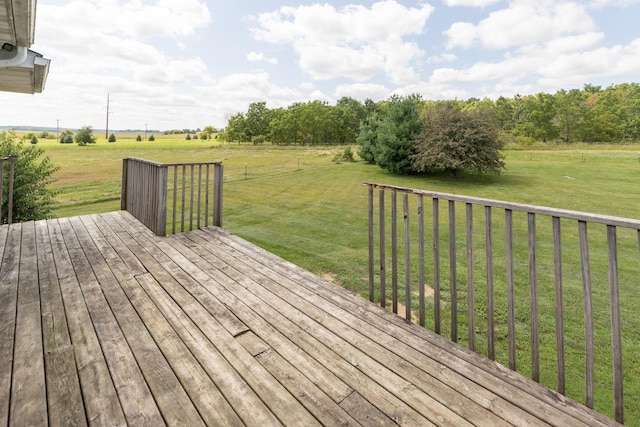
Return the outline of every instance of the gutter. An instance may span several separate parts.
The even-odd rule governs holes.
[[[15,57],[4,59],[0,59],[0,68],[4,68],[20,66],[27,60],[28,56],[28,51],[27,47],[21,46],[16,46],[17,51]]]

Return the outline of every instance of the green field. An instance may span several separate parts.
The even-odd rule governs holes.
[[[505,151],[507,168],[500,177],[474,176],[452,178],[448,176],[410,177],[393,176],[374,166],[361,162],[336,164],[332,160],[344,147],[292,147],[232,145],[211,141],[185,141],[183,137],[157,137],[155,142],[139,142],[122,138],[111,144],[103,140],[94,146],[81,147],[42,140],[39,144],[61,169],[55,176],[59,202],[58,217],[119,210],[121,159],[125,157],[140,157],[161,162],[196,161],[223,161],[225,169],[224,208],[223,222],[226,229],[313,272],[330,279],[350,290],[365,295],[367,288],[367,192],[360,182],[367,181],[582,211],[640,219],[640,146],[575,146],[546,149]],[[640,386],[636,380],[640,367],[625,361],[625,387],[626,421],[628,425],[640,425]],[[640,342],[640,321],[631,317],[623,319],[625,335],[622,339],[634,347]],[[610,392],[596,395],[596,408],[611,416]],[[636,313],[640,307],[635,298],[626,298],[624,312]],[[569,387],[576,392],[575,399],[582,400],[580,378],[567,378],[579,384]],[[569,300],[568,306],[582,304]],[[632,255],[637,263],[637,247]],[[608,371],[600,376],[612,376]]]

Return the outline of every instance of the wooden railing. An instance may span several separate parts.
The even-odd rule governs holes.
[[[636,381],[640,370],[637,354],[640,337],[640,321],[628,303],[638,299],[640,276],[640,221],[550,208],[369,183],[363,183],[369,190],[369,298],[385,307],[389,299],[394,313],[404,304],[404,317],[443,335],[530,377],[546,386],[611,416],[619,422],[624,422],[623,359],[627,381]],[[402,206],[398,209],[398,195],[402,195]],[[430,222],[430,231],[425,229],[425,221]],[[402,228],[404,235],[399,237],[398,228]]]
[[[14,185],[15,164],[17,161],[17,156],[8,156],[10,157],[0,158],[0,209],[1,207],[0,216],[0,224],[3,223],[12,224],[13,220]],[[6,214],[4,209],[5,203],[4,186],[5,188],[5,167],[7,170],[7,177]]]
[[[223,176],[223,165],[219,162],[175,163],[164,164],[137,158],[128,158],[123,160],[121,200],[121,209],[127,210],[157,235],[167,235],[167,222],[172,233],[188,231],[203,226],[222,226]]]

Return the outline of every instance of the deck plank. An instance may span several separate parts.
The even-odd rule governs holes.
[[[5,225],[0,227],[7,233],[0,270],[0,326],[0,368],[0,415],[0,424],[5,425],[9,424],[11,393],[11,385],[13,369],[14,342],[16,318],[19,267],[20,257],[20,245],[22,224],[12,224],[11,226]]]
[[[21,249],[19,267],[17,313],[15,327],[15,343],[11,392],[10,424],[37,425],[46,424],[48,417],[47,412],[43,345],[42,340],[32,338],[42,336],[36,247],[35,226],[33,222],[22,223]]]
[[[354,322],[366,322],[375,327],[367,329],[376,333],[371,339],[380,339],[382,332],[392,338],[390,346],[399,357],[415,358],[419,355],[432,357],[444,366],[476,383],[485,389],[495,392],[501,399],[490,401],[492,410],[498,410],[515,422],[522,416],[522,422],[532,418],[554,425],[570,425],[578,422],[593,425],[610,425],[613,420],[592,411],[585,411],[584,406],[542,386],[488,359],[480,357],[475,353],[423,328],[419,328],[388,311],[370,304],[356,295],[349,293],[298,267],[241,239],[236,238],[222,230],[213,228],[206,230],[240,250],[256,254],[263,264],[278,271],[302,286],[294,289],[306,287],[315,295],[322,296],[331,302],[330,308],[343,307],[344,311],[335,314]],[[469,396],[482,396],[471,390],[466,390]],[[503,401],[509,402],[510,406],[500,408]]]
[[[199,285],[188,275],[182,270],[188,265],[188,260],[180,260],[179,264],[166,256],[163,252],[156,250],[153,242],[140,237],[140,246],[146,248],[156,260],[167,271],[177,280],[163,280],[162,284],[178,306],[171,309],[184,311],[185,316],[181,319],[193,321],[207,338],[210,343],[223,355],[231,366],[255,392],[265,404],[269,411],[275,414],[282,423],[292,425],[313,425],[317,423],[313,416],[301,408],[300,403],[277,382],[269,372],[254,361],[252,356],[234,339],[235,334],[224,326],[218,319],[234,319],[234,323],[238,322],[237,318],[224,307],[218,305],[214,299],[203,294]],[[200,300],[194,298],[193,293],[201,296]],[[211,306],[219,307],[210,312]],[[246,330],[246,326],[242,325],[242,330]]]
[[[449,422],[461,425],[471,420],[485,424],[500,425],[504,420],[487,411],[448,386],[446,382],[437,381],[428,373],[402,359],[396,360],[388,351],[362,335],[359,330],[355,330],[351,322],[343,323],[335,317],[335,313],[328,313],[317,308],[316,295],[309,293],[302,297],[291,290],[291,285],[285,277],[275,277],[273,271],[260,265],[255,265],[252,259],[241,256],[240,252],[232,253],[234,248],[228,247],[222,252],[229,257],[234,257],[236,268],[240,269],[241,274],[260,282],[283,301],[287,301],[291,304],[290,313],[297,313],[295,322],[310,330],[316,330],[321,325],[330,331],[327,340],[336,341],[338,336],[345,341],[344,345],[337,347],[342,349],[341,357],[351,360],[357,360],[360,368],[369,373],[378,373],[371,378],[388,388],[391,393],[398,394],[402,388],[406,403],[416,409],[429,407],[422,415],[437,423]],[[422,390],[414,386],[413,380],[419,380]]]
[[[222,422],[228,425],[237,425],[239,419],[202,366],[145,291],[142,285],[146,281],[150,282],[149,286],[157,286],[149,272],[142,274],[136,274],[134,283],[130,281],[121,281],[121,286],[171,367],[182,386],[198,411],[203,421],[208,425],[213,425]],[[116,262],[111,265],[116,275],[120,277],[127,275],[129,271],[127,267],[132,264],[134,255],[128,247],[123,244],[118,235],[127,235],[112,217],[103,216],[94,219],[97,226],[108,241],[123,260],[125,267]]]
[[[381,408],[399,423],[408,423],[416,425],[429,425],[429,421],[389,391],[366,375],[359,366],[359,357],[342,357],[336,351],[341,347],[349,347],[342,339],[331,340],[336,337],[324,329],[321,325],[316,323],[312,329],[301,327],[297,318],[291,318],[297,310],[284,300],[271,300],[269,295],[261,297],[257,295],[265,293],[256,282],[237,272],[234,273],[235,268],[212,256],[207,260],[215,263],[206,268],[211,276],[199,279],[204,284],[215,276],[219,284],[226,286],[228,292],[225,298],[236,311],[241,307],[240,301],[245,301],[255,312],[249,311],[241,318],[245,322],[252,322],[256,320],[255,313],[268,322],[275,322],[274,327],[284,334],[307,353],[305,363],[301,365],[305,374],[316,372],[312,369],[304,369],[315,359],[323,368],[320,372],[330,371],[350,384],[348,386],[362,390],[375,405]],[[186,245],[172,255],[189,253]],[[217,292],[215,288],[208,286],[209,292]],[[279,344],[270,340],[269,344],[275,347]],[[233,295],[238,295],[239,301],[233,301]],[[266,341],[270,339],[268,335],[262,337]],[[242,286],[231,286],[232,283],[237,283]],[[224,275],[220,277],[222,270]]]
[[[182,286],[190,280],[188,275],[180,274],[179,267],[174,267],[180,280],[176,280],[165,268],[171,268],[171,262],[160,255],[145,237],[146,233],[133,232],[129,237],[123,237],[151,274],[137,277],[141,285],[209,375],[222,393],[246,424],[251,425],[270,425],[277,424],[279,419],[297,415],[300,411],[284,406],[279,408],[278,394],[269,389],[274,384],[267,377],[263,383],[250,385],[235,368],[220,352],[213,342],[220,344],[224,338],[233,338],[230,332],[222,327],[208,337],[199,327],[205,327],[207,323],[222,325],[196,301]],[[247,370],[246,374],[250,376],[251,371]],[[290,398],[282,400],[285,404]],[[251,357],[244,349],[246,356]]]
[[[82,426],[87,425],[75,358],[67,325],[67,321],[50,240],[47,220],[36,221],[36,231],[38,271],[41,305],[43,348],[44,352],[48,415],[50,425],[57,426]]]
[[[213,227],[166,237],[157,237],[125,211],[0,226],[0,418],[0,425],[17,424],[42,425],[328,425],[351,426],[510,425],[521,426],[568,425],[613,426],[617,423],[382,308],[221,229]]]
[[[72,263],[62,233],[61,223],[55,219],[48,223],[54,257],[56,264],[71,340],[73,345],[87,421],[89,425],[99,425],[126,426],[125,418],[99,342]]]
[[[112,250],[93,222],[89,217],[78,217],[71,219],[71,224],[98,280],[105,298],[124,336],[128,343],[155,401],[148,404],[152,408],[151,413],[156,413],[155,402],[165,421],[170,424],[183,423],[194,426],[202,424],[202,420],[175,375],[122,288],[129,282],[135,282],[135,278],[125,265],[120,266],[121,260]],[[143,422],[159,422],[158,419],[149,419],[145,417]]]
[[[73,226],[73,222],[77,221],[77,217],[73,219],[61,219],[60,222],[63,226],[63,235],[85,300],[112,379],[118,395],[127,423],[158,425],[163,425],[164,422],[146,382],[142,379],[142,374],[138,365],[110,306],[105,296],[100,282],[93,269],[101,271],[101,265],[95,254],[89,250],[90,243],[84,240],[85,236],[77,233]],[[104,279],[106,284],[109,279]]]

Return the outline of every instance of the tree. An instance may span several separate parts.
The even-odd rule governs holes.
[[[254,102],[249,105],[245,118],[246,123],[245,126],[245,137],[246,141],[253,141],[254,137],[263,135],[266,136],[268,132],[270,117],[269,110],[266,105],[266,102],[262,101],[260,102]]]
[[[246,130],[247,122],[243,113],[238,113],[228,118],[228,123],[226,129],[226,137],[227,141],[240,142],[248,142]]]
[[[30,143],[34,145],[38,143],[38,138],[34,135],[33,135],[30,140]]]
[[[555,95],[557,107],[557,112],[554,121],[558,128],[560,138],[567,143],[574,142],[581,126],[584,122],[587,115],[586,109],[587,105],[584,101],[583,92],[575,89],[568,92],[564,90],[558,91]]]
[[[439,103],[434,108],[427,110],[424,116],[424,132],[416,144],[416,153],[411,156],[414,170],[420,172],[428,172],[438,170],[444,170],[456,176],[463,171],[498,174],[505,167],[504,158],[500,152],[503,144],[498,137],[498,125],[492,112],[485,110],[467,110],[463,111],[450,103]]]
[[[553,95],[544,93],[539,93],[534,96],[525,97],[525,103],[528,107],[529,115],[529,121],[534,124],[535,132],[535,136],[545,142],[553,140],[558,134],[558,130],[553,121],[556,115],[556,99]]]
[[[213,139],[213,137],[217,132],[217,130],[212,126],[207,126],[203,129],[202,134],[206,135],[206,138],[202,138],[205,139]]]
[[[137,135],[136,140],[137,142],[141,142],[142,140],[142,139],[141,135]]]
[[[13,222],[20,222],[50,218],[55,208],[56,204],[54,197],[56,193],[47,187],[53,182],[52,175],[60,168],[51,162],[50,156],[44,156],[44,150],[34,145],[25,146],[23,141],[19,140],[14,132],[1,132],[0,137],[0,157],[17,156],[14,172]],[[5,168],[3,199],[0,203],[0,215],[3,223],[7,220],[8,212],[8,180],[9,169]]]
[[[404,97],[394,96],[388,101],[388,110],[377,127],[375,149],[373,153],[376,165],[395,174],[408,174],[414,171],[413,164],[411,158],[415,151],[415,144],[422,133],[423,123],[420,117],[422,102],[420,95],[415,94]]]
[[[377,145],[378,141],[377,135],[381,120],[377,112],[374,112],[361,123],[358,136],[356,141],[360,148],[358,150],[358,155],[365,161],[370,164],[376,164],[375,155],[378,149]]]
[[[155,141],[155,138],[153,134],[148,138],[148,141]]]
[[[190,135],[191,134],[187,134],[186,136],[186,140],[191,140],[192,139]]]
[[[116,142],[116,137],[114,133],[110,134],[110,135],[108,139],[108,143],[109,142],[111,143]]]
[[[76,133],[75,138],[76,143],[80,146],[85,146],[88,144],[96,144],[96,139],[93,134],[93,130],[91,126],[84,126]]]

